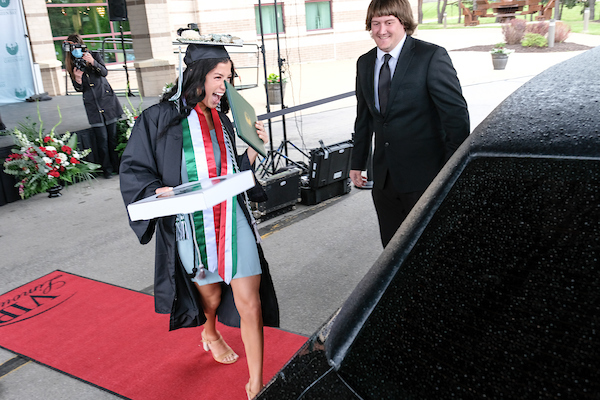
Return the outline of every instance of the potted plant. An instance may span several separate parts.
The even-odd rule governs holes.
[[[505,69],[508,59],[509,55],[515,51],[507,48],[505,43],[497,43],[494,47],[490,52],[492,57],[493,66],[495,70],[501,70]]]
[[[285,95],[285,87],[287,80],[286,78],[280,79],[279,75],[272,73],[267,76],[267,82],[266,86],[268,91],[269,103],[274,105],[278,104],[282,104],[282,99]],[[282,87],[283,91],[280,91]],[[279,84],[281,80],[281,85]]]

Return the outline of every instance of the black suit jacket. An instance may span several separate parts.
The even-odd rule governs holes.
[[[373,179],[375,188],[382,188],[388,170],[396,190],[402,193],[422,191],[429,185],[445,163],[470,133],[470,126],[467,105],[463,97],[458,77],[448,54],[444,48],[407,36],[393,75],[386,114],[382,115],[375,107],[374,83],[376,48],[358,58],[356,83],[357,111],[351,169],[365,170],[373,133],[375,133],[375,148],[373,156]]]

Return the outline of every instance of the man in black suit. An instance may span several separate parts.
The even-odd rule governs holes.
[[[373,133],[375,133],[375,147],[373,157],[373,184],[372,194],[378,218],[383,247],[387,245],[411,209],[448,159],[467,137],[470,131],[469,115],[456,72],[446,50],[442,47],[410,37],[416,28],[409,0],[372,0],[367,12],[366,27],[378,47],[358,58],[356,84],[357,111],[350,176],[355,186],[362,187],[366,180],[361,173],[365,170]]]

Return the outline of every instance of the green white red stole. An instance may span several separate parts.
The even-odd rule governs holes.
[[[203,266],[211,272],[217,271],[225,283],[229,284],[237,271],[237,200],[235,196],[209,209],[193,213],[193,220],[195,236]],[[183,146],[186,166],[189,182],[217,176],[217,167],[210,133],[207,121],[198,104],[187,118],[183,120]],[[233,174],[239,172],[229,137],[225,134],[217,111],[211,108],[211,112],[221,156],[221,175]]]

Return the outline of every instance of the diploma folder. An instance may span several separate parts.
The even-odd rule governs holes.
[[[225,82],[226,86],[226,92],[228,100],[232,113],[237,135],[246,143],[258,152],[261,156],[266,157],[267,153],[263,142],[258,135],[256,131],[255,123],[257,119],[254,109],[237,91],[229,82]]]
[[[208,209],[253,187],[255,183],[253,171],[244,171],[239,173],[201,180],[183,184],[176,187],[171,191],[154,195],[130,204],[127,207],[131,221],[146,220],[172,215],[192,213],[198,211]]]

